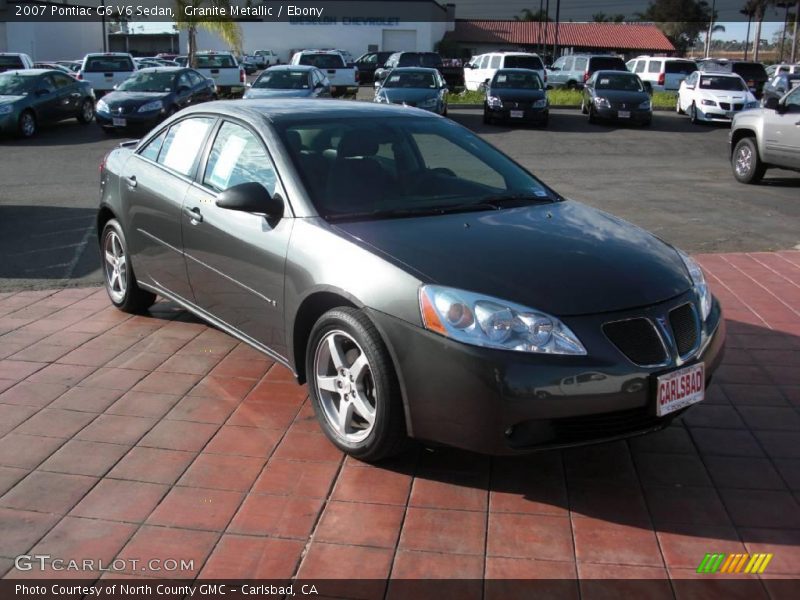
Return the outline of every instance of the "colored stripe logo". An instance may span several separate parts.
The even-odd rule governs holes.
[[[773,557],[773,553],[739,554],[707,553],[701,562],[697,569],[697,573],[711,574],[722,573],[733,574],[737,573],[758,574],[763,573]]]

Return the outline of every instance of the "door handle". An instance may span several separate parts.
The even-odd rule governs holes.
[[[126,182],[129,187],[134,188],[137,186],[137,180],[135,175],[130,176],[124,177],[125,182]]]
[[[200,208],[194,207],[195,208],[184,207],[184,213],[189,217],[192,224],[197,224],[203,222],[203,218],[202,214],[199,209]]]

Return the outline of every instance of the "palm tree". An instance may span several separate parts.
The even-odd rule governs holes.
[[[748,4],[752,5],[755,22],[755,34],[753,54],[754,60],[758,63],[761,40],[761,30],[766,11],[768,5],[774,4],[775,0],[749,0]]]
[[[230,13],[230,2],[226,0],[175,0],[176,6],[176,16],[175,20],[177,28],[186,30],[188,34],[188,45],[187,52],[188,60],[187,64],[192,67],[196,66],[195,57],[197,50],[197,28],[201,27],[221,38],[234,54],[238,55],[242,53],[242,33],[240,25],[228,18],[220,17],[214,17],[210,20],[199,20],[195,17],[186,17],[185,7],[190,6],[196,8],[205,6],[210,7],[226,8],[225,13]]]
[[[553,21],[549,17],[544,9],[540,9],[534,12],[529,9],[522,10],[520,15],[517,15],[513,17],[515,21],[532,22]]]

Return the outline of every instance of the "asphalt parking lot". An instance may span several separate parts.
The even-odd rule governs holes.
[[[616,214],[648,229],[668,241],[694,253],[792,249],[800,247],[800,175],[787,171],[771,170],[762,185],[753,187],[739,184],[732,177],[727,158],[728,127],[692,126],[686,117],[667,112],[657,112],[652,127],[644,129],[612,125],[590,125],[577,109],[553,109],[548,129],[516,128],[483,125],[479,109],[450,109],[451,118],[474,130],[524,165],[564,195]],[[94,123],[84,127],[75,121],[70,121],[42,130],[34,140],[0,139],[0,253],[5,258],[0,265],[0,291],[100,284],[98,257],[94,241],[94,213],[98,198],[98,168],[104,154],[126,137],[104,135]]]

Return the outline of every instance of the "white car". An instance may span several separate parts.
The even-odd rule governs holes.
[[[0,73],[9,70],[32,69],[34,68],[34,63],[29,55],[22,53],[16,53],[0,52]]]
[[[676,106],[676,111],[681,114],[689,114],[693,123],[718,121],[729,122],[736,114],[745,110],[755,109],[759,107],[759,102],[748,88],[744,80],[738,74],[714,72],[695,71],[680,84]]]
[[[88,81],[94,90],[97,98],[113,91],[115,87],[126,80],[137,71],[137,66],[131,54],[127,53],[109,52],[105,53],[90,53],[84,57],[81,67],[76,76],[78,80]]]

